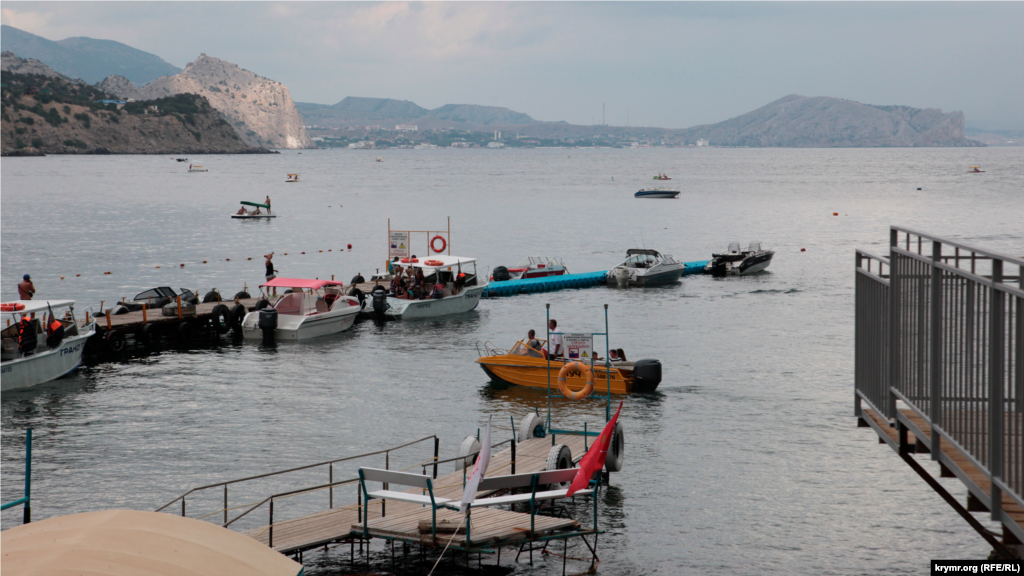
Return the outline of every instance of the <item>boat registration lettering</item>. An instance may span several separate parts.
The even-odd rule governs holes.
[[[81,348],[82,344],[78,342],[78,344],[64,348],[62,348],[60,352],[60,357],[66,354],[70,354],[78,352]]]
[[[2,369],[2,373],[4,374],[11,373],[12,371],[12,366],[3,366]]]

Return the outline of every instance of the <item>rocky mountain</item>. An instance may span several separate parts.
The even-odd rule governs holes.
[[[44,74],[22,74],[3,70],[2,117],[0,124],[0,155],[76,154],[158,154],[267,153],[266,149],[246,146],[237,133],[203,97],[191,94],[182,94],[156,100],[130,103],[121,107],[100,102],[114,97],[86,84],[70,82],[62,78]]]
[[[686,141],[709,140],[712,145],[763,147],[909,147],[932,146],[976,146],[983,145],[963,137],[964,117],[962,112],[943,113],[940,109],[920,109],[907,106],[874,106],[837,98],[790,95],[751,112],[716,124],[699,126],[675,132]]]
[[[107,78],[100,85],[124,98],[151,99],[186,93],[201,95],[233,125],[247,145],[274,148],[316,148],[304,128],[301,117],[292,101],[288,88],[279,82],[264,78],[227,61],[201,54],[199,58],[190,64],[179,74],[159,78],[146,86],[138,87],[125,78]]]
[[[5,51],[0,56],[0,70],[18,74],[37,75],[53,78],[59,78],[72,83],[81,84],[85,84],[81,80],[69,78],[66,76],[55,71],[39,60],[21,58],[9,51]]]
[[[475,129],[491,126],[508,126],[534,124],[538,122],[526,114],[499,107],[451,104],[431,110],[421,107],[410,101],[381,98],[348,97],[333,105],[295,103],[306,125],[337,127],[356,125],[374,125],[413,124],[423,128],[450,127],[465,129]]]
[[[166,62],[157,56],[115,41],[78,37],[55,41],[50,40],[4,24],[0,36],[0,47],[4,51],[11,51],[21,57],[40,60],[58,72],[74,78],[80,78],[90,83],[95,83],[110,75],[122,75],[138,85],[148,83],[161,76],[176,74],[182,70]]]

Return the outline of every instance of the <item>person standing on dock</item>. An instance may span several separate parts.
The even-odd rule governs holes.
[[[269,196],[270,195],[267,195],[265,200],[265,204],[267,209],[267,215],[271,214],[271,200]]]
[[[557,321],[552,318],[549,322],[549,329],[551,333],[549,337],[548,350],[549,348],[549,359],[554,360],[562,355],[563,338],[561,333],[554,333],[557,329]]]
[[[33,283],[29,274],[24,274],[22,282],[18,284],[19,299],[24,300],[31,300],[36,291]]]
[[[265,263],[266,267],[266,280],[268,281],[273,280],[276,276],[276,272],[278,272],[273,266],[272,259],[274,255],[274,251],[264,256],[266,259]]]

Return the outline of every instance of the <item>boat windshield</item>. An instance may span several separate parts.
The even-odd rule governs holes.
[[[527,344],[521,341],[517,341],[515,345],[510,349],[509,354],[512,355],[521,355],[531,357],[542,357],[540,350],[529,347]],[[538,339],[541,347],[545,345],[547,341]]]
[[[750,252],[758,252],[762,250],[761,246],[761,242],[756,241],[752,241],[749,243],[748,250]]]
[[[727,252],[730,253],[736,254],[740,252],[740,243],[738,242],[730,242],[728,246]]]

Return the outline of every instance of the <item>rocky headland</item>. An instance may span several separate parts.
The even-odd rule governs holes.
[[[402,124],[411,124],[423,129],[438,128],[478,129],[493,126],[519,126],[537,124],[537,120],[524,113],[514,111],[507,108],[464,104],[448,104],[432,110],[421,107],[412,102],[385,98],[347,97],[333,105],[305,103],[295,103],[304,123],[333,127],[379,124],[383,126]]]
[[[308,135],[287,87],[280,83],[257,75],[229,62],[203,54],[198,59],[187,65],[181,73],[159,78],[140,88],[122,76],[110,76],[98,84],[99,88],[123,98],[152,99],[187,93],[201,95],[233,126],[246,145],[273,148],[301,149],[317,147]]]

